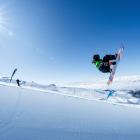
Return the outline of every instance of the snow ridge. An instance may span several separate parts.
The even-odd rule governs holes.
[[[56,94],[69,97],[84,99],[89,100],[103,101],[108,103],[122,105],[126,105],[131,106],[129,105],[138,106],[136,107],[140,106],[140,77],[139,75],[137,76],[125,76],[116,78],[110,87],[107,86],[105,80],[103,80],[99,82],[89,82],[76,83],[63,86],[57,86],[54,84],[46,85],[42,85],[32,81],[33,82],[20,81],[22,89],[23,88],[29,89],[31,90],[35,90],[47,93]],[[9,84],[9,80],[11,80],[7,77],[3,77],[1,78],[0,79],[0,85],[13,86],[17,86],[16,81],[14,78],[11,83],[12,84]],[[111,97],[107,99],[107,97],[110,91],[113,91],[113,93]]]

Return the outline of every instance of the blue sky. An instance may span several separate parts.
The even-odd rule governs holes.
[[[125,52],[124,57],[119,65],[117,72],[117,75],[133,75],[140,74],[139,70],[140,66],[138,61],[140,58],[139,52],[140,52],[139,42],[140,32],[140,5],[139,1],[119,0],[50,0],[0,0],[0,14],[3,18],[0,17],[0,38],[0,76],[9,76],[14,68],[19,68],[16,77],[26,80],[31,81],[31,80],[42,83],[58,83],[82,81],[91,81],[97,78],[107,78],[109,74],[104,74],[98,71],[91,63],[93,54],[98,53],[102,55],[116,52],[122,42],[125,46]]]

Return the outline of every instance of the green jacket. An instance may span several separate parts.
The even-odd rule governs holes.
[[[98,70],[101,65],[103,61],[102,60],[98,60],[100,61],[97,61],[94,63],[97,68],[98,68]]]

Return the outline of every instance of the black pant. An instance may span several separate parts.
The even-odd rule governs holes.
[[[103,62],[109,62],[111,60],[115,60],[116,58],[116,56],[114,55],[105,55],[103,58]]]

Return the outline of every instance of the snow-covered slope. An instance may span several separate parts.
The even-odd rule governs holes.
[[[102,98],[106,97],[106,93],[100,87],[100,90],[95,88],[93,89],[85,87],[67,87],[63,87],[52,85],[46,85],[44,88],[38,84],[34,84],[34,86],[26,85],[25,83],[20,86],[22,87],[17,87],[14,83],[9,85],[9,83],[1,81],[0,90],[0,140],[113,140],[125,140],[123,139],[132,140],[139,140],[140,136],[140,120],[139,122],[140,114],[140,109],[135,107],[128,107],[131,105],[134,106],[140,106],[128,102],[124,103],[129,106],[118,106],[121,99],[124,102],[125,95],[129,90],[116,90],[116,94],[119,94],[111,97],[107,100],[100,100],[99,97]],[[115,103],[117,97],[119,100],[116,105],[108,104],[108,102]],[[130,98],[134,100],[138,98],[133,98],[130,93]],[[122,96],[120,96],[119,92],[122,92]],[[132,91],[135,91],[132,86]],[[128,82],[128,80],[125,81]]]
[[[102,93],[96,92],[97,89],[93,89],[84,87],[60,87],[53,85],[46,85],[44,88],[35,83],[33,87],[25,84],[18,88],[14,83],[10,85],[6,82],[1,82],[0,89],[0,140],[64,140],[113,140],[121,140],[125,139],[130,140],[139,140],[140,134],[140,122],[139,120],[140,116],[140,112],[139,108],[131,107],[127,107],[109,104],[107,102],[112,102],[115,97],[110,97],[107,101],[99,100],[99,96],[101,96],[100,98],[106,97],[106,94],[104,94],[104,90],[101,89]],[[122,91],[123,95],[126,91]]]
[[[79,98],[89,100],[93,100],[105,102],[113,104],[124,105],[136,107],[140,107],[140,77],[139,75],[137,76],[125,76],[117,78],[116,78],[110,86],[109,87],[106,83],[107,80],[98,81],[94,82],[84,82],[68,84],[64,86],[56,86],[55,84],[45,85],[41,85],[36,83],[32,81],[32,82],[21,81],[21,87],[24,88],[43,92],[55,94],[72,97],[75,98]],[[17,86],[15,79],[14,81],[13,79],[12,84],[9,84],[9,79],[5,77],[0,79],[1,83],[0,84],[3,85]],[[108,98],[108,96],[110,93],[111,92],[112,92],[112,96]]]

